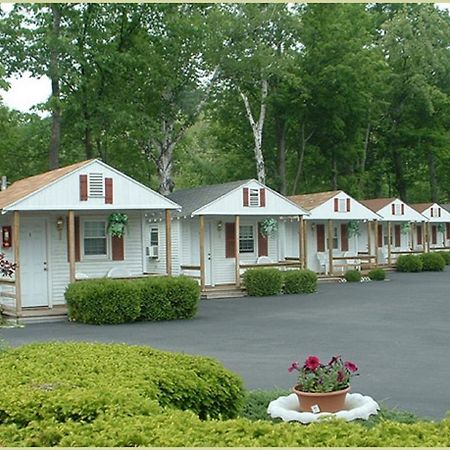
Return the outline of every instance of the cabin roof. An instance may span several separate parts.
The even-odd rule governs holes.
[[[442,204],[442,205],[446,210],[450,212],[450,203],[445,203],[447,204]]]
[[[67,166],[52,170],[47,172],[22,179],[15,182],[5,190],[0,192],[0,210],[14,203],[23,199],[29,195],[41,189],[73,171],[86,165],[95,160],[93,159],[83,161]]]
[[[321,192],[309,194],[304,194],[291,196],[287,197],[296,204],[309,211],[321,205],[343,191],[341,189],[336,191],[331,191]]]
[[[246,180],[234,181],[220,184],[204,186],[179,190],[168,195],[168,198],[182,207],[182,211],[174,214],[181,216],[190,216],[193,212],[202,207],[207,205],[212,202],[252,180]]]
[[[410,207],[421,213],[425,211],[425,210],[430,207],[435,203],[429,202],[427,203],[421,203],[409,204]]]
[[[362,200],[359,202],[361,203],[368,208],[375,212],[377,212],[389,204],[396,200],[395,196],[390,198],[378,198],[374,199]]]

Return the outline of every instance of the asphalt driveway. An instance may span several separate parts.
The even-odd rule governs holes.
[[[358,364],[361,375],[352,381],[353,391],[370,395],[387,406],[409,410],[421,416],[442,419],[450,408],[450,270],[443,273],[389,274],[390,281],[382,282],[333,284],[320,284],[318,293],[309,295],[235,299],[202,301],[196,318],[190,321],[182,321],[106,326],[95,326],[67,323],[33,324],[21,329],[0,329],[0,336],[14,346],[37,341],[71,340],[146,344],[157,348],[213,356],[230,369],[241,375],[248,389],[288,389],[295,384],[295,374],[288,374],[287,369],[293,359],[301,361],[309,354],[315,354],[326,360],[333,354],[340,354]]]

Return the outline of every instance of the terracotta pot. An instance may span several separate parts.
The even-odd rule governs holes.
[[[350,387],[342,390],[324,393],[316,393],[304,392],[297,389],[298,385],[292,388],[292,390],[298,397],[301,412],[336,412],[344,409],[344,406],[347,393],[350,391]],[[318,406],[319,410],[314,406]]]

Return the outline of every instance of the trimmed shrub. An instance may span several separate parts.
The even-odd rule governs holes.
[[[197,307],[200,296],[200,287],[196,281],[186,276],[179,276],[177,277],[153,277],[142,280],[139,284],[141,292],[141,308],[140,319],[145,320],[163,320],[186,319],[194,317],[197,311]]]
[[[160,411],[160,406],[192,411],[202,418],[235,417],[240,409],[243,397],[242,380],[211,358],[159,351],[148,347],[118,344],[53,343],[49,344],[33,344],[4,352],[0,358],[0,373],[9,380],[0,386],[0,424],[15,424],[23,428],[33,421],[55,421],[59,423],[74,421],[91,422],[102,415],[147,415]]]
[[[250,269],[245,272],[243,276],[244,284],[249,296],[267,296],[279,294],[282,290],[283,276],[281,272],[277,269],[265,268],[259,269]]]
[[[68,315],[69,319],[85,323],[96,324],[115,324],[135,321],[140,316],[141,308],[141,303],[140,290],[137,284],[126,280],[99,279],[97,280],[86,280],[70,284],[66,290],[65,297],[68,308]]]
[[[397,258],[396,265],[396,270],[400,272],[418,272],[422,271],[423,265],[422,260],[420,256],[412,255],[401,255]]]
[[[386,274],[384,270],[380,268],[376,268],[369,271],[368,276],[371,280],[380,281],[381,281],[385,280]]]
[[[422,271],[443,271],[446,264],[443,256],[439,253],[426,253],[419,255],[422,261],[423,265]]]
[[[450,252],[446,251],[447,252],[441,252],[439,253],[444,259],[446,265],[450,265]]]
[[[347,281],[350,282],[357,282],[361,281],[362,276],[360,271],[356,270],[348,270],[345,274],[344,276]]]
[[[316,291],[317,283],[317,275],[313,271],[307,270],[290,270],[283,273],[284,277],[284,293],[289,294],[312,293]]]

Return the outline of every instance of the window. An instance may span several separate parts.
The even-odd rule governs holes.
[[[403,205],[400,204],[394,204],[394,215],[402,215],[402,210],[401,206]]]
[[[339,247],[338,230],[338,228],[336,227],[334,227],[333,234],[333,249],[338,249]]]
[[[254,233],[253,226],[249,225],[240,226],[239,241],[239,253],[254,253],[255,244],[254,241]]]
[[[432,208],[434,207],[430,208],[430,216],[433,217],[441,217],[441,209],[439,208]]]
[[[259,189],[249,189],[249,206],[252,207],[259,207],[260,205],[260,200]]]
[[[346,212],[347,210],[347,204],[346,199],[339,199],[338,208],[338,212]]]
[[[103,198],[104,196],[104,187],[103,174],[101,173],[90,173],[89,176],[89,197],[96,198]]]
[[[84,221],[84,256],[107,256],[107,246],[106,225],[106,221]]]
[[[159,231],[157,227],[153,228],[151,228],[150,233],[150,245],[151,247],[156,246],[156,247],[159,246]]]

